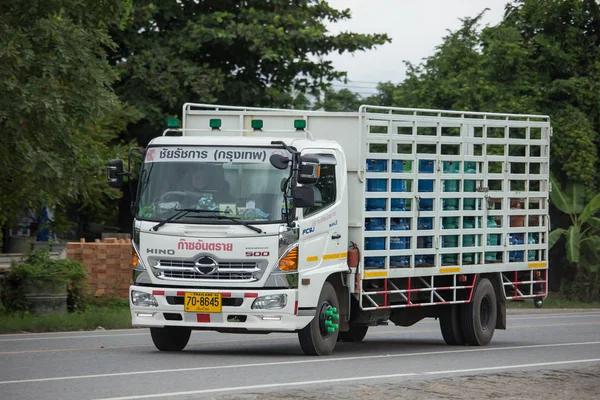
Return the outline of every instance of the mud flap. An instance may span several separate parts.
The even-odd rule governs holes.
[[[507,326],[506,309],[506,303],[504,302],[497,302],[497,313],[496,324],[495,328],[505,330]]]

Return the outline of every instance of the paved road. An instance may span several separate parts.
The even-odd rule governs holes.
[[[155,350],[147,330],[127,330],[37,334],[0,335],[0,399],[19,399],[198,398],[233,397],[237,394],[290,392],[299,389],[316,388],[325,397],[329,389],[342,385],[378,385],[470,375],[546,369],[560,370],[600,365],[600,310],[568,311],[533,310],[509,312],[509,330],[497,331],[491,345],[487,347],[451,347],[444,344],[436,320],[425,320],[408,329],[392,326],[372,328],[363,343],[339,343],[333,356],[325,357],[307,357],[302,354],[295,334],[246,335],[229,335],[210,332],[194,332],[186,351],[179,353],[161,353]]]

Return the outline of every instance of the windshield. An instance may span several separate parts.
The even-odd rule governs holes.
[[[144,219],[163,220],[172,216],[180,209],[191,209],[215,211],[215,218],[210,218],[211,214],[204,213],[201,219],[197,213],[188,213],[175,220],[189,223],[231,223],[217,215],[227,216],[251,222],[278,222],[284,219],[285,207],[282,189],[282,183],[289,177],[289,169],[279,170],[270,165],[269,158],[272,154],[288,155],[284,150],[273,148],[223,148],[194,146],[196,147],[160,147],[150,148],[147,152],[141,176],[137,216]]]

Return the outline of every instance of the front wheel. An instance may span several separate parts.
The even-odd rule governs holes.
[[[463,304],[460,316],[464,338],[467,344],[475,346],[483,346],[489,344],[494,334],[497,314],[496,295],[492,284],[487,278],[483,278],[476,286],[474,295],[471,303]]]
[[[322,289],[317,306],[316,314],[312,321],[298,333],[299,340],[301,347],[305,354],[310,355],[327,355],[332,353],[338,338],[339,330],[339,316],[338,312],[339,308],[339,302],[335,291],[333,287],[329,282],[325,282]]]
[[[162,328],[150,328],[151,336],[154,344],[157,349],[161,351],[172,351],[170,352],[180,351],[184,349],[188,343],[191,333],[191,329],[183,327],[166,327]]]

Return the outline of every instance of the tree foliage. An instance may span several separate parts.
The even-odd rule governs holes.
[[[145,141],[162,132],[166,116],[179,114],[182,104],[188,102],[289,107],[293,105],[307,105],[290,93],[316,94],[327,87],[329,82],[344,77],[344,73],[334,69],[332,62],[324,59],[327,54],[362,51],[389,41],[385,34],[368,35],[346,32],[333,35],[326,30],[325,21],[337,22],[350,18],[350,10],[334,10],[326,1],[308,0],[248,0],[244,1],[222,0],[134,0],[133,21],[124,31],[115,30],[112,34],[119,46],[110,53],[110,60],[121,78],[115,88],[121,99],[134,105],[144,113],[143,119],[129,130],[130,135]]]
[[[483,13],[473,18],[464,18],[461,29],[449,33],[433,55],[418,65],[408,64],[408,78],[396,87],[394,94],[394,105],[401,106],[550,115],[554,130],[552,145],[552,169],[561,181],[574,180],[592,187],[597,184],[598,133],[600,129],[600,7],[596,0],[564,0],[553,2],[538,0],[519,0],[507,5],[504,20],[497,25],[480,29],[479,24]]]
[[[122,103],[111,89],[115,76],[106,59],[106,49],[115,47],[108,33],[110,27],[120,28],[126,23],[131,5],[128,1],[110,0],[63,0],[31,1],[6,0],[0,7],[0,136],[0,226],[25,207],[35,208],[45,205],[63,207],[72,202],[77,202],[94,209],[102,208],[101,200],[119,195],[109,191],[102,178],[105,162],[112,151],[107,146],[135,115]]]

